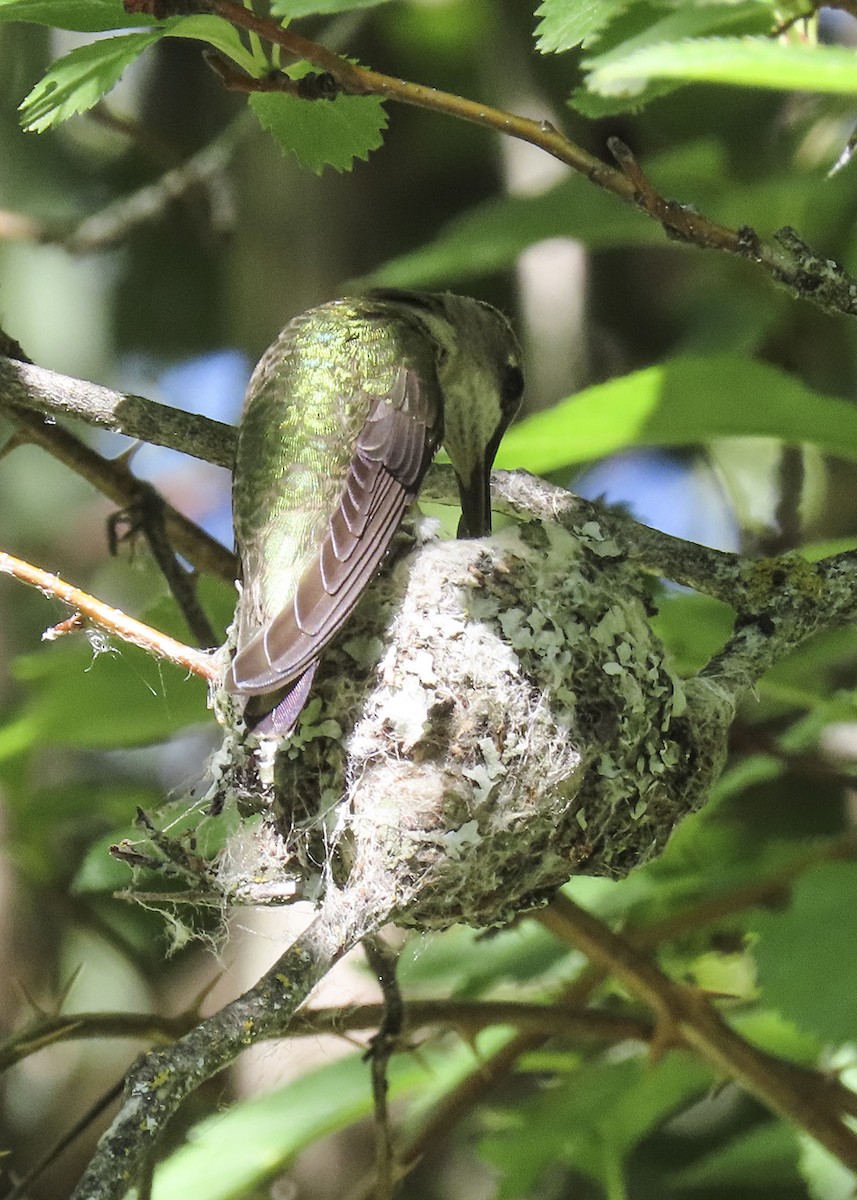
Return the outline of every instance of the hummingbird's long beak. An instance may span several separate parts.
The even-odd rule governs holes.
[[[475,465],[469,481],[465,482],[457,475],[462,513],[457,532],[458,539],[486,536],[491,533],[491,513],[490,480],[492,454]]]

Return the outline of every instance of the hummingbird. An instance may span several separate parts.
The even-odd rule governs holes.
[[[466,297],[390,289],[332,301],[293,318],[265,353],[250,379],[239,429],[233,477],[233,521],[241,568],[241,592],[237,610],[237,649],[226,676],[226,690],[246,699],[245,720],[257,733],[291,733],[309,694],[320,655],[344,625],[384,558],[438,448],[444,446],[458,481],[461,509],[458,537],[480,537],[491,532],[490,472],[501,437],[520,406],[524,383],[519,346],[508,320],[491,305]]]

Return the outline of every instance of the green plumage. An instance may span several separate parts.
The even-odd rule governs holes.
[[[460,535],[478,536],[490,532],[489,473],[500,437],[517,409],[523,384],[517,344],[507,321],[492,307],[463,297],[387,291],[330,303],[294,318],[264,355],[251,378],[239,433],[233,481],[233,508],[236,543],[241,554],[243,590],[238,608],[237,652],[225,681],[232,692],[255,698],[247,709],[249,719],[274,708],[271,730],[282,734],[292,727],[309,690],[320,653],[345,622],[382,559],[442,440],[458,477],[462,500]]]
[[[251,379],[241,424],[235,468],[233,511],[236,540],[242,550],[244,573],[243,619],[258,627],[273,618],[293,591],[318,549],[339,496],[357,437],[367,418],[374,397],[389,392],[402,364],[412,366],[433,390],[438,389],[431,343],[409,321],[388,313],[378,319],[378,304],[344,299],[302,315],[285,328],[260,361]]]

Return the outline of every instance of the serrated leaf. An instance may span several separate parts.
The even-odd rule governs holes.
[[[259,73],[257,64],[252,55],[244,45],[237,28],[221,17],[209,14],[202,14],[183,18],[171,23],[164,31],[166,36],[198,40],[209,44],[239,65],[248,75],[255,76]]]
[[[707,36],[768,34],[772,23],[771,9],[766,0],[731,0],[726,4],[677,4],[674,11],[663,14],[657,9],[649,9],[653,16],[641,28],[639,18],[644,9],[638,6],[630,14],[631,19],[620,19],[609,28],[610,45],[596,57],[585,60],[582,66],[590,72],[611,67],[648,47],[670,44],[682,44],[689,39],[701,39]],[[593,85],[589,75],[585,87],[574,90],[570,101],[571,107],[592,119],[627,111],[636,111],[657,98],[670,94],[682,85],[682,80],[652,78],[633,92],[604,93]]]
[[[271,6],[272,15],[295,19],[308,15],[329,15],[377,6],[389,0],[274,0]]]
[[[123,28],[135,28],[154,23],[154,18],[140,14],[130,14],[125,11],[120,0],[0,0],[0,22],[23,21],[80,32],[95,32]]]
[[[327,165],[341,171],[350,169],[354,159],[366,159],[369,153],[382,144],[382,131],[387,127],[387,116],[379,98],[341,95],[332,101],[309,101],[278,93],[254,93],[248,100],[261,125],[272,134],[284,153],[293,153],[303,165],[320,174]]]
[[[604,95],[590,90],[586,87],[574,88],[568,101],[569,106],[576,112],[590,120],[598,120],[608,117],[626,113],[637,113],[654,101],[671,94],[684,85],[679,81],[652,80],[636,95]]]
[[[29,132],[41,132],[93,106],[114,86],[128,66],[163,35],[159,30],[154,32],[130,34],[104,39],[77,48],[55,62],[20,105],[22,127]]]
[[[691,445],[723,436],[769,436],[791,444],[807,442],[844,458],[857,459],[857,410],[848,402],[813,391],[778,367],[729,355],[683,357],[594,386],[544,412],[530,416],[506,434],[497,456],[498,468],[524,467],[537,473],[547,473],[634,445]]]
[[[835,1043],[852,1042],[857,1038],[857,957],[853,924],[849,918],[857,903],[857,863],[833,862],[817,866],[794,883],[788,908],[779,913],[759,912],[754,914],[753,927],[759,935],[756,955],[764,1002],[803,1028],[817,1034],[822,1040]],[[820,986],[820,981],[835,981],[835,986]]]
[[[857,60],[852,49],[836,46],[783,43],[760,37],[724,38],[697,38],[642,47],[626,55],[610,55],[610,61],[589,63],[588,87],[604,95],[636,95],[654,79],[663,79],[726,84],[746,87],[852,95],[857,93]]]
[[[535,15],[541,19],[536,29],[537,48],[541,53],[560,52],[596,41],[599,33],[613,18],[628,7],[632,0],[545,0],[536,10]]]

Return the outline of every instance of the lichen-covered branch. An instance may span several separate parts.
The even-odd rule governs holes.
[[[848,552],[812,565],[794,554],[755,560],[688,542],[639,524],[622,512],[586,500],[524,472],[494,472],[492,486],[494,508],[520,519],[550,520],[568,529],[593,521],[605,539],[614,539],[620,550],[642,570],[674,580],[731,605],[739,616],[737,634],[705,673],[735,695],[751,687],[771,665],[818,630],[844,623],[857,612],[857,554]],[[235,428],[137,396],[130,396],[0,356],[0,408],[22,427],[24,437],[37,442],[121,505],[128,508],[139,498],[139,484],[123,460],[106,460],[63,428],[40,420],[36,413],[71,417],[225,465],[233,460]],[[233,580],[237,572],[234,556],[168,505],[165,512],[166,531],[177,548],[199,567]],[[456,505],[459,491],[450,466],[433,465],[422,489],[427,500]]]
[[[62,375],[39,366],[0,356],[0,412],[15,420],[14,409],[23,409],[55,417],[69,417],[151,444],[168,447],[218,465],[231,468],[234,450],[235,429],[223,423],[134,395],[123,393],[89,382]]]
[[[813,564],[795,553],[756,560],[687,542],[639,524],[620,512],[587,501],[524,472],[495,472],[491,480],[495,507],[519,518],[551,520],[569,530],[591,523],[603,539],[614,539],[620,552],[645,571],[658,574],[712,596],[732,606],[737,614],[735,633],[723,651],[713,659],[699,677],[736,697],[749,690],[772,665],[819,631],[843,625],[857,615],[857,551],[848,551]]]
[[[72,1200],[123,1200],[130,1188],[138,1186],[151,1166],[161,1134],[186,1097],[208,1079],[231,1064],[243,1048],[281,1033],[315,986],[339,958],[368,933],[373,931],[383,918],[357,895],[329,894],[322,911],[253,988],[198,1025],[173,1045],[144,1054],[128,1073],[119,1111],[98,1145],[93,1158],[73,1194]]]
[[[124,510],[132,510],[144,499],[150,486],[135,477],[125,458],[107,459],[55,421],[56,416],[70,417],[144,441],[190,453],[223,466],[231,464],[235,432],[231,426],[135,396],[131,396],[39,368],[18,358],[0,357],[0,414],[13,422],[17,430],[10,445],[34,443],[82,477]],[[187,517],[162,500],[162,520],[169,542],[195,566],[231,582],[237,577],[236,557]]]

